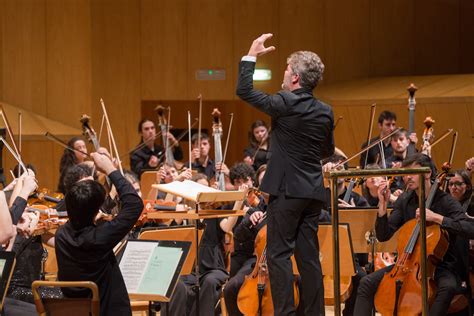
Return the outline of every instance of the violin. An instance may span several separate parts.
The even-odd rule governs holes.
[[[27,205],[39,204],[44,205],[50,208],[52,208],[56,207],[57,203],[64,199],[64,194],[57,192],[51,192],[49,189],[45,188],[40,188],[42,189],[38,189],[28,198]]]
[[[41,204],[35,204],[26,207],[25,210],[32,220],[30,226],[30,231],[32,236],[36,236],[44,234],[56,229],[63,225],[68,221],[64,218],[59,218],[57,211],[45,205]],[[31,214],[34,213],[35,215]]]
[[[149,219],[148,216],[149,213],[159,211],[176,211],[178,203],[174,201],[169,201],[161,199],[156,200],[143,200],[144,208],[140,216],[135,225],[136,226],[142,226],[147,223],[156,223],[163,224],[168,226],[172,223],[173,219],[168,220],[164,219]]]
[[[245,277],[245,280],[240,289],[238,294],[238,298],[237,302],[239,310],[245,315],[250,316],[267,316],[274,315],[274,310],[272,297],[271,293],[270,282],[267,263],[267,231],[266,226],[262,227],[257,235],[255,242],[255,253],[257,257],[257,261],[253,271]],[[295,307],[299,306],[299,290],[297,285],[296,276],[293,283],[293,287]]]
[[[421,247],[418,239],[420,232],[420,225],[418,219],[412,219],[404,224],[400,229],[398,240],[397,250],[399,255],[397,262],[391,271],[385,274],[377,290],[375,297],[375,306],[377,311],[384,315],[419,315],[422,311],[422,278],[420,265],[421,251]],[[437,263],[441,262],[443,257],[447,250],[449,245],[447,232],[442,230],[439,225],[432,223],[426,227],[426,244],[427,264],[428,290],[428,303],[431,304],[435,296],[436,288],[434,282],[434,274]],[[437,178],[430,191],[426,204],[426,208],[430,208],[435,194],[441,180]]]

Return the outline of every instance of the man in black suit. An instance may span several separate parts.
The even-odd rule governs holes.
[[[274,50],[273,46],[267,48],[263,45],[267,39],[271,38],[273,34],[263,34],[252,43],[248,54],[240,61],[237,96],[272,117],[272,140],[270,149],[271,155],[261,189],[270,194],[267,221],[268,225],[267,244],[268,261],[275,315],[294,315],[295,311],[292,282],[294,281],[290,258],[294,252],[302,282],[302,297],[306,315],[318,315],[324,313],[323,300],[324,295],[317,237],[318,219],[325,196],[320,160],[333,154],[334,150],[333,131],[334,120],[331,107],[314,98],[312,92],[322,77],[324,66],[319,57],[314,53],[306,51],[295,52],[289,56],[282,84],[283,90],[274,95],[269,95],[253,89],[253,74],[257,57]]]

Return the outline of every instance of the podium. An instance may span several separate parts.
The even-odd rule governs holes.
[[[184,182],[176,181],[166,184],[153,184],[152,188],[180,197],[195,204],[195,209],[186,212],[162,211],[150,212],[147,216],[151,219],[183,219],[194,220],[195,236],[195,240],[199,240],[199,235],[200,221],[206,219],[222,218],[238,216],[242,216],[246,213],[241,210],[225,210],[211,209],[203,206],[208,206],[216,203],[242,201],[245,196],[245,192],[241,191],[221,191],[192,181],[186,180]],[[196,241],[195,246],[196,259],[195,263],[196,283],[195,287],[196,297],[196,314],[199,316],[199,293],[200,289],[199,256],[199,246]]]

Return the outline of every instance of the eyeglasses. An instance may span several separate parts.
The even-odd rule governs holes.
[[[448,185],[450,187],[455,186],[459,188],[460,187],[464,184],[466,183],[463,182],[449,182]]]

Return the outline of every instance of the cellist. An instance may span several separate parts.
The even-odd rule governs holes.
[[[418,207],[418,201],[417,190],[419,186],[419,175],[409,175],[403,178],[407,187],[407,191],[401,194],[395,203],[391,214],[387,216],[387,203],[390,192],[385,185],[380,186],[378,191],[379,201],[378,215],[376,219],[375,228],[377,239],[382,242],[390,239],[399,228],[408,221],[415,218]],[[458,269],[466,269],[466,267],[457,267],[461,263],[457,259],[460,255],[454,245],[456,238],[454,234],[450,233],[448,249],[441,263],[436,267],[435,278],[437,289],[434,301],[430,308],[429,315],[446,315],[452,299],[460,286],[460,278],[457,274]],[[392,265],[365,276],[359,286],[354,314],[362,316],[369,315],[374,305],[374,297],[385,273],[391,271]],[[431,208],[426,210],[428,214],[432,211],[454,220],[465,217],[459,203],[446,193],[438,189],[435,193]],[[403,161],[402,167],[412,168],[419,167],[430,167],[432,171],[424,176],[427,196],[432,186],[431,181],[434,171],[431,159],[427,156],[422,154],[414,154]]]
[[[252,271],[256,261],[254,253],[254,245],[256,236],[260,225],[253,225],[251,218],[256,223],[262,216],[267,208],[263,200],[255,207],[247,207],[247,212],[243,219],[239,218],[239,222],[235,227],[233,231],[234,245],[234,251],[231,257],[230,278],[224,289],[224,293],[225,301],[228,313],[232,316],[237,315],[242,315],[238,308],[237,303],[238,293],[247,275]],[[250,188],[254,186],[255,173],[252,167],[243,162],[232,167],[230,171],[230,181],[238,188],[244,184]]]

